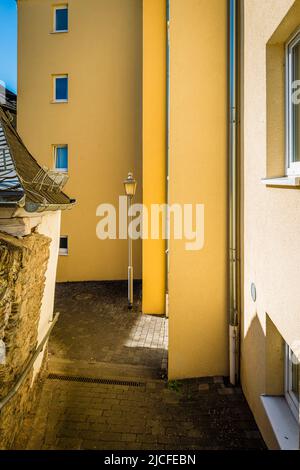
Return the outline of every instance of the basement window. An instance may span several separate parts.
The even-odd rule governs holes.
[[[298,359],[290,347],[286,344],[285,359],[285,397],[290,408],[293,414],[297,421],[299,421],[299,416],[300,410],[299,399],[300,371],[300,363]]]
[[[299,361],[290,347],[286,343],[285,348],[285,386],[284,395],[262,395],[261,398],[263,406],[281,450],[299,450],[299,391],[300,365]]]
[[[68,255],[68,236],[61,236],[60,239],[59,251],[59,255],[64,256]]]
[[[54,162],[55,170],[59,171],[60,172],[68,172],[68,145],[55,145],[54,148]]]
[[[300,32],[298,32],[287,45],[286,60],[287,67],[286,68],[286,106],[287,110],[286,123],[286,149],[287,171],[287,176],[300,176]]]
[[[53,11],[53,31],[56,33],[68,32],[68,5],[57,5],[59,6],[54,6]]]
[[[59,103],[68,102],[68,76],[69,75],[66,74],[62,75],[57,75],[53,76],[53,100],[55,103]]]

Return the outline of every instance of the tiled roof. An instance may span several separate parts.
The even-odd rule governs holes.
[[[5,108],[10,110],[11,112],[16,113],[17,101],[17,95],[6,88],[1,84],[0,85],[0,104]]]
[[[62,190],[63,176],[57,173],[41,167],[25,146],[20,137],[12,125],[9,116],[0,105],[0,205],[5,206],[18,206],[23,207],[29,212],[48,210],[66,209],[76,202],[69,198]]]

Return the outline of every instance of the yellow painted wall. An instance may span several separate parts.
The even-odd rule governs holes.
[[[171,0],[170,21],[171,67],[171,112],[170,203],[203,203],[205,207],[205,247],[200,251],[185,251],[185,241],[171,240],[170,252],[169,297],[170,302],[169,321],[169,375],[170,379],[188,377],[228,374],[228,348],[227,267],[227,113],[227,0]]]
[[[150,204],[163,204],[166,200],[166,26],[166,0],[143,0],[143,202],[150,212]],[[165,257],[166,242],[162,239],[158,240],[144,239],[143,244],[143,312],[153,314],[163,314],[165,310],[165,268],[166,264]],[[149,224],[149,231],[152,225]]]
[[[65,191],[77,200],[77,204],[72,211],[64,213],[62,217],[62,235],[69,235],[69,256],[59,258],[58,280],[67,281],[127,279],[127,241],[99,241],[96,236],[96,208],[101,203],[118,204],[118,195],[123,194],[123,181],[129,170],[133,171],[138,181],[138,189],[135,201],[141,203],[142,195],[142,0],[69,0],[69,33],[52,34],[52,6],[64,2],[52,0],[19,0],[19,39],[18,104],[18,130],[29,149],[45,165],[53,167],[52,144],[69,144],[69,172],[70,178]],[[69,104],[51,104],[51,74],[69,73]],[[141,242],[134,243],[135,276],[141,279]]]
[[[261,183],[261,179],[267,176],[284,176],[285,168],[284,133],[285,129],[284,112],[284,46],[289,37],[300,24],[300,0],[244,0],[244,18],[243,115],[243,178],[244,182],[243,239],[244,248],[243,271],[242,334],[241,375],[243,389],[265,440],[270,449],[278,447],[260,400],[261,394],[283,394],[283,364],[280,338],[291,346],[300,338],[300,301],[299,278],[300,252],[299,248],[300,230],[300,192],[296,189],[288,189],[267,187]],[[255,304],[251,298],[251,283],[255,283],[257,291],[257,300]],[[277,380],[272,376],[276,370]]]

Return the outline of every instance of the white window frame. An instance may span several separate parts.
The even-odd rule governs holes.
[[[299,399],[292,389],[292,357],[293,353],[291,348],[286,344],[285,349],[285,397],[288,404],[294,416],[299,423],[300,420],[300,408]]]
[[[60,248],[60,245],[59,248],[59,255],[62,256],[67,256],[69,253],[69,240],[68,236],[64,235],[60,236],[60,241],[62,238],[67,239],[67,248]]]
[[[55,144],[57,145],[53,145],[53,149],[54,165],[54,169],[59,172],[66,173],[68,173],[69,169],[69,162],[67,168],[59,168],[56,166],[57,158],[57,149],[60,148],[67,148],[68,150],[68,144]]]
[[[66,99],[56,99],[56,80],[60,78],[67,78],[68,84],[69,86],[69,78],[68,74],[55,74],[57,75],[52,75],[53,81],[53,102],[56,103],[67,103],[69,100],[69,87],[68,90],[68,98]]]
[[[293,51],[295,47],[299,44],[300,46],[300,30],[299,28],[289,41],[286,46],[286,171],[287,176],[300,176],[300,162],[293,162],[293,151],[294,153],[293,144],[293,114],[292,95],[295,91],[292,86],[293,80]]]
[[[68,4],[63,4],[59,5],[55,5],[53,8],[53,32],[56,33],[65,33],[69,31],[69,29],[63,30],[57,30],[56,27],[56,12],[57,10],[61,10],[65,9],[69,10],[69,8]],[[69,23],[69,18],[68,21]]]

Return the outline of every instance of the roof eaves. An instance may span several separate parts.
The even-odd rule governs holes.
[[[65,210],[69,210],[76,204],[76,200],[72,199],[71,199],[69,204],[56,204],[46,203],[26,202],[24,208],[28,213],[35,213],[49,211]]]
[[[12,192],[6,195],[3,195],[0,191],[0,206],[3,207],[19,207],[23,208],[25,205],[25,194],[23,193],[17,192],[19,193],[14,193]]]
[[[54,186],[55,182],[53,183],[46,171],[41,167],[37,161],[28,150],[19,135],[9,121],[2,109],[2,127],[6,138],[7,144],[10,148],[10,153],[15,165],[16,172],[19,178],[25,194],[26,200],[23,206],[29,212],[40,212],[48,210],[62,210],[70,208],[75,204],[75,200],[68,197],[61,189],[57,193],[56,197],[55,192],[49,192],[49,197],[47,194],[48,190],[44,182],[45,178],[49,187]],[[36,172],[34,178],[31,176],[28,177],[34,179],[26,181],[23,177],[23,173],[21,172],[21,168],[25,169],[24,162],[20,169],[20,157],[17,152],[24,152],[24,157],[27,163],[36,167]],[[39,181],[34,181],[41,174],[41,177]],[[16,155],[18,155],[18,159],[16,160]]]

